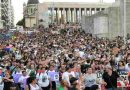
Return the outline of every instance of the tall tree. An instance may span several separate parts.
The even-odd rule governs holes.
[[[25,27],[25,18],[21,19],[23,20],[18,21],[16,25],[22,26]]]

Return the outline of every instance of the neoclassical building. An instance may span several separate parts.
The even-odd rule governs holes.
[[[23,6],[23,12],[25,20],[25,26],[28,27],[36,27],[34,26],[38,25],[38,21],[37,23],[38,19],[38,7],[39,1],[37,0],[28,0],[27,5],[24,3]]]
[[[76,2],[47,2],[39,3],[39,1],[37,0],[28,0],[27,6],[25,3],[24,6],[24,14],[26,25],[26,27],[33,27],[37,26],[41,24],[45,24],[46,25],[50,23],[55,23],[59,24],[62,23],[71,22],[76,23],[76,22],[80,23],[81,21],[81,17],[85,15],[86,16],[90,16],[96,13],[104,10],[112,5],[111,3],[106,3],[102,2],[94,3],[80,2],[82,3]]]

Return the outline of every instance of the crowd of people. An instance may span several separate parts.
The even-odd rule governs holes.
[[[117,80],[121,79],[118,72],[130,72],[130,50],[129,43],[124,44],[123,38],[119,36],[112,40],[105,38],[99,38],[91,34],[87,34],[81,29],[76,25],[70,25],[65,24],[62,28],[54,25],[50,25],[49,28],[43,29],[38,29],[37,32],[25,33],[17,32],[13,32],[13,35],[11,39],[0,39],[0,82],[3,86],[3,90],[117,90]],[[98,72],[102,72],[101,81],[97,76]],[[7,31],[0,32],[6,35]]]

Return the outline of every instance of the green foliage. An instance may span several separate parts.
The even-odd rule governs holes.
[[[22,26],[25,27],[25,18],[21,19],[23,20],[18,21],[16,25]]]

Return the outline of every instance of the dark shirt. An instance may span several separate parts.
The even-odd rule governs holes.
[[[68,90],[79,90],[77,88],[73,87],[69,87]]]
[[[119,76],[117,72],[113,71],[111,76],[109,76],[107,72],[104,72],[103,77],[102,75],[103,80],[107,83],[106,87],[107,89],[110,88],[117,88],[117,79]]]
[[[2,90],[10,90],[10,86],[11,87],[13,83],[6,80],[4,80],[4,89]],[[13,79],[12,75],[9,79]]]

